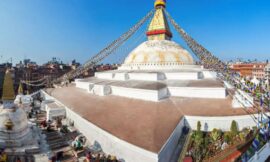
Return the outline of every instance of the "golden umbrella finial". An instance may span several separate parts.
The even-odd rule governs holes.
[[[166,0],[156,0],[154,5],[155,7],[156,8],[160,6],[164,7],[165,9],[166,5]]]
[[[12,130],[12,129],[14,125],[10,118],[5,122],[5,126],[7,130]]]

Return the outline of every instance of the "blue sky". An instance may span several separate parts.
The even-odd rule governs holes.
[[[81,62],[85,61],[127,30],[143,17],[146,13],[152,9],[154,0],[118,0],[114,1],[108,0],[6,0],[0,0],[0,62],[6,61],[12,57],[15,63],[16,62],[25,58],[30,58],[39,63],[43,63],[54,57],[59,58],[65,62],[75,59]],[[234,59],[238,58],[263,60],[270,59],[270,0],[167,0],[168,4],[167,9],[174,18],[188,33],[209,50],[222,59]],[[185,46],[176,33],[174,33],[174,40]]]

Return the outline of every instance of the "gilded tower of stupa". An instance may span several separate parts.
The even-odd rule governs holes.
[[[149,40],[169,40],[172,38],[172,34],[168,24],[168,22],[165,16],[164,11],[164,10],[166,6],[166,1],[164,0],[157,0],[155,3],[156,13],[155,11],[154,17],[151,22],[148,29],[147,35]]]
[[[171,40],[172,36],[172,32],[171,32],[165,12],[166,4],[166,0],[156,0],[154,6],[155,4],[155,13],[151,21],[146,33],[148,40],[142,43],[129,54],[124,63],[119,69],[124,70],[165,70],[189,68],[195,64],[193,58],[189,52],[177,43]]]
[[[9,70],[7,70],[4,78],[3,89],[2,98],[3,106],[6,108],[12,108],[14,106],[13,102],[15,98],[14,88],[12,78],[10,73]]]

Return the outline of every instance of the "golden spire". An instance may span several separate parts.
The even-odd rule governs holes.
[[[3,102],[5,100],[14,100],[15,98],[14,87],[12,78],[10,73],[9,70],[7,70],[4,78],[3,89],[2,98]]]
[[[20,82],[18,90],[18,94],[23,94],[23,87],[21,83]]]
[[[153,19],[152,19],[147,32],[148,40],[169,40],[172,38],[172,34],[170,29],[168,23],[167,19],[165,15],[164,10],[166,6],[166,0],[156,0],[155,3],[156,12],[155,13]]]
[[[154,6],[155,4],[155,8],[160,7],[161,6],[165,8],[166,6],[166,0],[156,0]]]

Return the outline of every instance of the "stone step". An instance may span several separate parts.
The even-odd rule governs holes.
[[[67,143],[56,143],[58,144],[50,145],[50,149],[53,150],[59,149],[62,148],[69,146],[69,144]]]
[[[50,144],[62,142],[68,142],[66,140],[62,138],[60,138],[56,139],[47,141],[48,144]]]
[[[34,162],[35,161],[33,156],[29,156],[23,155],[22,156],[18,155],[12,155],[8,156],[8,162],[17,162],[18,158],[22,161],[20,162]]]
[[[51,141],[59,139],[63,139],[63,137],[61,136],[46,136],[47,141]]]

